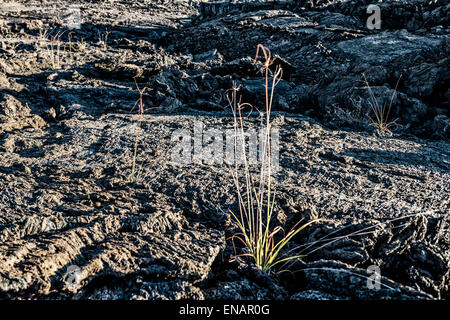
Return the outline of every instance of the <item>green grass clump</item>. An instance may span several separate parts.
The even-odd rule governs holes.
[[[238,149],[243,150],[243,166],[241,170],[236,160],[232,174],[238,198],[239,208],[239,214],[230,211],[236,226],[239,231],[231,237],[235,251],[234,260],[243,257],[247,257],[254,261],[255,265],[264,272],[270,272],[274,266],[303,257],[299,255],[289,255],[290,250],[286,252],[283,250],[299,232],[318,220],[313,220],[301,225],[301,220],[286,234],[281,226],[272,227],[276,198],[272,183],[271,142],[271,122],[270,117],[275,87],[282,79],[282,70],[278,65],[273,72],[269,69],[273,62],[270,50],[262,45],[258,45],[254,63],[260,65],[265,76],[265,109],[263,150],[260,159],[261,165],[257,174],[258,178],[255,184],[245,152],[244,120],[241,112],[247,107],[253,108],[250,104],[238,102],[237,95],[238,87],[234,84],[231,93],[231,97],[227,96],[234,115],[235,147],[239,140],[243,145]],[[237,254],[234,240],[238,240],[244,247],[241,253]],[[263,61],[258,61],[260,49],[262,53]],[[244,181],[242,187],[240,180]]]

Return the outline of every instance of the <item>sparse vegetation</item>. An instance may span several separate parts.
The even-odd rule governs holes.
[[[391,129],[396,125],[396,121],[389,121],[390,114],[393,101],[397,92],[397,88],[401,78],[401,74],[397,82],[392,96],[388,107],[386,103],[380,106],[367,80],[365,75],[363,74],[365,84],[368,90],[370,95],[370,99],[369,103],[373,113],[373,117],[369,116],[370,120],[370,124],[375,127],[380,135],[392,135]]]
[[[44,47],[46,47],[49,37],[48,30],[46,29],[41,28],[39,29],[38,42],[39,46]]]
[[[101,46],[103,51],[106,51],[108,48],[108,41],[109,31],[105,31],[105,33],[101,34],[99,32],[99,43]]]
[[[20,39],[15,39],[11,37],[1,41],[1,49],[7,51],[5,50],[10,50],[14,52],[18,49],[17,48],[20,44]]]
[[[67,35],[67,43],[61,40],[66,31],[61,31],[56,33],[55,35],[51,36],[48,30],[40,29],[38,39],[38,44],[41,48],[45,48],[48,52],[50,63],[50,68],[53,70],[59,70],[64,66],[72,66],[76,62],[74,52],[86,51],[87,45],[84,40],[80,40],[75,42],[73,40],[74,36],[74,32],[69,32]]]
[[[74,60],[73,51],[73,47],[72,38],[73,32],[70,32],[68,35],[69,51],[69,65],[73,65],[72,64]]]
[[[138,182],[141,176],[142,171],[143,167],[143,161],[140,166],[137,170],[137,155],[139,143],[139,132],[141,125],[144,112],[144,108],[143,97],[144,93],[149,89],[146,87],[140,89],[138,85],[136,79],[135,81],[136,87],[139,93],[139,98],[134,106],[138,105],[138,116],[137,129],[136,133],[131,167],[132,167],[131,172],[129,176],[129,182],[133,183]]]
[[[48,48],[50,52],[50,61],[52,70],[58,70],[61,68],[61,64],[62,56],[65,51],[65,47],[64,45],[61,51],[61,36],[66,32],[64,31],[56,33],[53,37],[52,36]]]
[[[253,108],[250,104],[238,102],[237,95],[238,88],[235,84],[228,99],[234,115],[235,144],[239,140],[242,144],[244,167],[241,172],[237,160],[232,174],[238,197],[239,209],[239,215],[230,211],[239,232],[231,237],[234,247],[234,239],[238,240],[245,248],[244,253],[236,254],[234,258],[249,257],[253,260],[257,267],[268,273],[275,265],[302,257],[297,255],[289,255],[283,254],[282,249],[303,229],[317,220],[312,220],[302,225],[300,220],[287,234],[280,226],[272,227],[276,195],[272,188],[271,139],[271,123],[270,119],[274,90],[282,77],[282,70],[278,65],[273,73],[268,69],[272,63],[271,53],[269,49],[261,45],[258,45],[254,63],[260,64],[265,75],[265,120],[263,150],[260,158],[259,179],[255,184],[245,151],[244,122],[242,112],[245,107]],[[261,64],[258,60],[260,49],[264,58]],[[243,176],[245,186],[241,187],[240,177]]]

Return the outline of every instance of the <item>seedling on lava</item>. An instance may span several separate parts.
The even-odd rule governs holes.
[[[9,37],[1,41],[1,48],[6,51],[7,50],[11,51],[12,52],[16,52],[17,48],[20,44],[20,39],[16,39],[12,37]]]
[[[63,47],[61,52],[61,40],[60,42],[61,37],[65,32],[64,30],[63,32],[59,32],[54,36],[51,38],[49,46],[51,66],[52,70],[59,70],[61,67],[61,59],[62,55],[60,54],[65,52],[65,46]]]
[[[88,46],[88,45],[84,39],[81,39],[81,40],[74,42],[76,43],[71,43],[72,51],[76,52],[80,52],[83,53],[87,50]]]
[[[108,39],[109,33],[109,31],[104,32],[106,33],[100,34],[99,32],[99,43],[101,46],[103,51],[106,51],[108,47],[107,46]]]
[[[138,118],[137,127],[134,146],[132,162],[131,167],[132,167],[131,172],[129,176],[128,181],[134,183],[138,182],[140,180],[143,168],[144,160],[137,169],[137,155],[139,143],[139,133],[141,126],[143,115],[145,110],[144,109],[143,97],[145,92],[149,90],[148,86],[140,89],[136,80],[134,79],[136,87],[139,93],[139,98],[136,102],[134,108],[138,104]]]
[[[389,121],[389,117],[393,101],[397,92],[397,88],[401,78],[401,74],[397,82],[388,107],[385,102],[382,107],[380,106],[364,74],[363,75],[365,84],[369,92],[370,98],[369,104],[370,104],[374,117],[369,116],[370,124],[377,129],[378,134],[383,135],[387,135],[391,136],[392,134],[391,128],[396,125],[396,121]]]
[[[145,92],[145,91],[149,88],[145,87],[142,89],[140,89],[136,81],[135,79],[135,81],[136,87],[139,93],[139,98],[135,105],[135,107],[137,103],[138,107],[138,114],[137,131],[135,137],[134,149],[132,163],[132,170],[129,177],[129,182],[136,182],[138,179],[140,175],[141,170],[138,171],[140,172],[136,172],[136,167],[137,153],[139,141],[139,131],[141,126],[142,118],[144,111],[143,96]]]
[[[270,133],[271,127],[270,117],[275,87],[280,82],[282,75],[282,69],[278,66],[272,74],[269,68],[273,62],[269,48],[258,45],[254,63],[260,65],[265,75],[265,107],[264,140],[258,181],[255,185],[246,155],[243,111],[247,107],[253,108],[250,104],[238,102],[237,95],[238,87],[234,84],[231,93],[231,97],[227,97],[234,116],[235,144],[235,151],[239,140],[243,144],[241,148],[244,167],[241,173],[236,160],[232,175],[238,198],[239,214],[230,211],[236,226],[239,231],[230,238],[236,253],[236,248],[234,240],[238,240],[243,246],[243,253],[235,254],[232,260],[247,257],[252,259],[257,267],[265,272],[270,272],[275,265],[303,257],[299,255],[289,255],[282,252],[283,248],[302,230],[318,220],[310,221],[302,225],[300,220],[287,234],[280,226],[272,227],[272,219],[274,215],[275,199],[276,194],[272,189],[271,137]],[[258,61],[260,49],[264,58],[262,62]],[[243,189],[240,182],[241,176],[245,183]]]
[[[74,60],[73,53],[73,49],[72,38],[73,32],[70,32],[68,35],[69,51],[69,65],[73,65],[72,64]]]

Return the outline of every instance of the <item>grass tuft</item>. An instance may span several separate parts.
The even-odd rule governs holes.
[[[364,80],[365,83],[370,95],[370,99],[369,103],[371,107],[374,117],[369,117],[371,125],[377,129],[378,134],[383,135],[387,135],[392,136],[391,128],[397,125],[395,120],[390,122],[389,119],[390,113],[393,101],[397,92],[398,85],[401,78],[401,74],[395,87],[394,92],[392,96],[388,107],[385,102],[382,107],[378,104],[377,100],[374,95],[373,91],[368,82],[366,78],[365,74],[363,74]]]
[[[108,37],[110,33],[107,29],[105,32],[101,34],[99,32],[99,43],[103,51],[107,51],[108,47]]]
[[[275,87],[282,79],[282,68],[277,66],[273,72],[269,69],[273,62],[269,49],[259,44],[257,50],[254,63],[260,66],[265,76],[265,103],[264,136],[263,146],[260,159],[260,164],[257,183],[255,183],[245,152],[244,118],[242,114],[243,110],[248,107],[253,111],[253,106],[247,103],[238,102],[237,95],[239,88],[234,84],[231,90],[231,97],[227,96],[229,104],[233,112],[234,117],[235,145],[236,151],[238,141],[243,144],[241,148],[244,168],[240,169],[237,160],[231,172],[237,193],[240,213],[236,214],[230,210],[231,215],[236,226],[239,231],[231,237],[235,253],[233,260],[247,257],[254,261],[255,265],[264,272],[270,272],[274,266],[303,257],[299,255],[291,255],[283,250],[300,231],[319,219],[313,220],[303,224],[301,220],[286,234],[281,226],[272,227],[276,197],[276,193],[273,189],[272,181],[271,144],[271,122],[270,117]],[[235,239],[244,246],[243,253],[236,254]],[[262,55],[262,61],[258,61],[260,51]],[[240,180],[244,181],[242,187]]]
[[[137,83],[136,79],[134,79],[136,87],[139,93],[139,98],[136,103],[138,106],[138,115],[137,132],[135,137],[135,141],[132,162],[132,167],[131,172],[129,176],[128,181],[134,183],[138,182],[140,179],[143,167],[143,162],[139,169],[137,169],[137,154],[139,142],[139,130],[141,126],[143,114],[144,114],[144,108],[143,97],[144,93],[148,90],[148,87],[143,87],[145,88],[140,89]]]
[[[50,55],[51,68],[55,71],[60,69],[61,67],[61,61],[62,55],[65,51],[65,46],[63,46],[62,51],[61,53],[61,37],[65,32],[64,30],[63,32],[59,32],[51,38],[49,45]]]

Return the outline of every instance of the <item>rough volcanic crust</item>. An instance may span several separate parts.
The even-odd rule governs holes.
[[[234,10],[230,8],[209,16],[198,3],[141,1],[79,1],[84,24],[71,32],[71,44],[65,32],[60,38],[67,45],[60,58],[60,69],[52,70],[50,43],[41,37],[44,30],[48,30],[48,40],[66,28],[64,2],[47,1],[48,7],[37,1],[15,1],[28,9],[0,11],[0,216],[0,299],[431,299],[449,299],[450,276],[449,195],[450,190],[448,42],[448,3],[413,0],[381,2],[383,29],[372,31],[365,29],[367,1],[318,1]],[[280,131],[280,170],[275,178],[278,197],[276,223],[288,228],[301,219],[323,218],[302,232],[291,245],[300,247],[307,256],[292,267],[295,272],[266,275],[245,262],[228,262],[233,248],[228,238],[234,230],[227,209],[237,210],[236,196],[229,170],[222,164],[181,165],[172,161],[173,134],[178,128],[192,132],[196,120],[208,128],[223,130],[233,125],[224,94],[236,80],[244,100],[261,107],[264,78],[251,60],[258,42],[270,47],[286,75],[277,88],[273,123]],[[369,95],[361,82],[364,71],[380,103],[389,101],[398,78],[402,75],[391,115],[399,123],[392,137],[379,136],[367,123]],[[138,163],[144,163],[139,183],[127,183],[136,135],[140,136]],[[140,88],[149,87],[143,98],[146,108],[141,127],[137,126],[136,101],[139,97],[134,78]],[[381,290],[369,290],[367,283],[372,265],[381,267]],[[251,116],[248,124],[256,126],[259,120]]]

